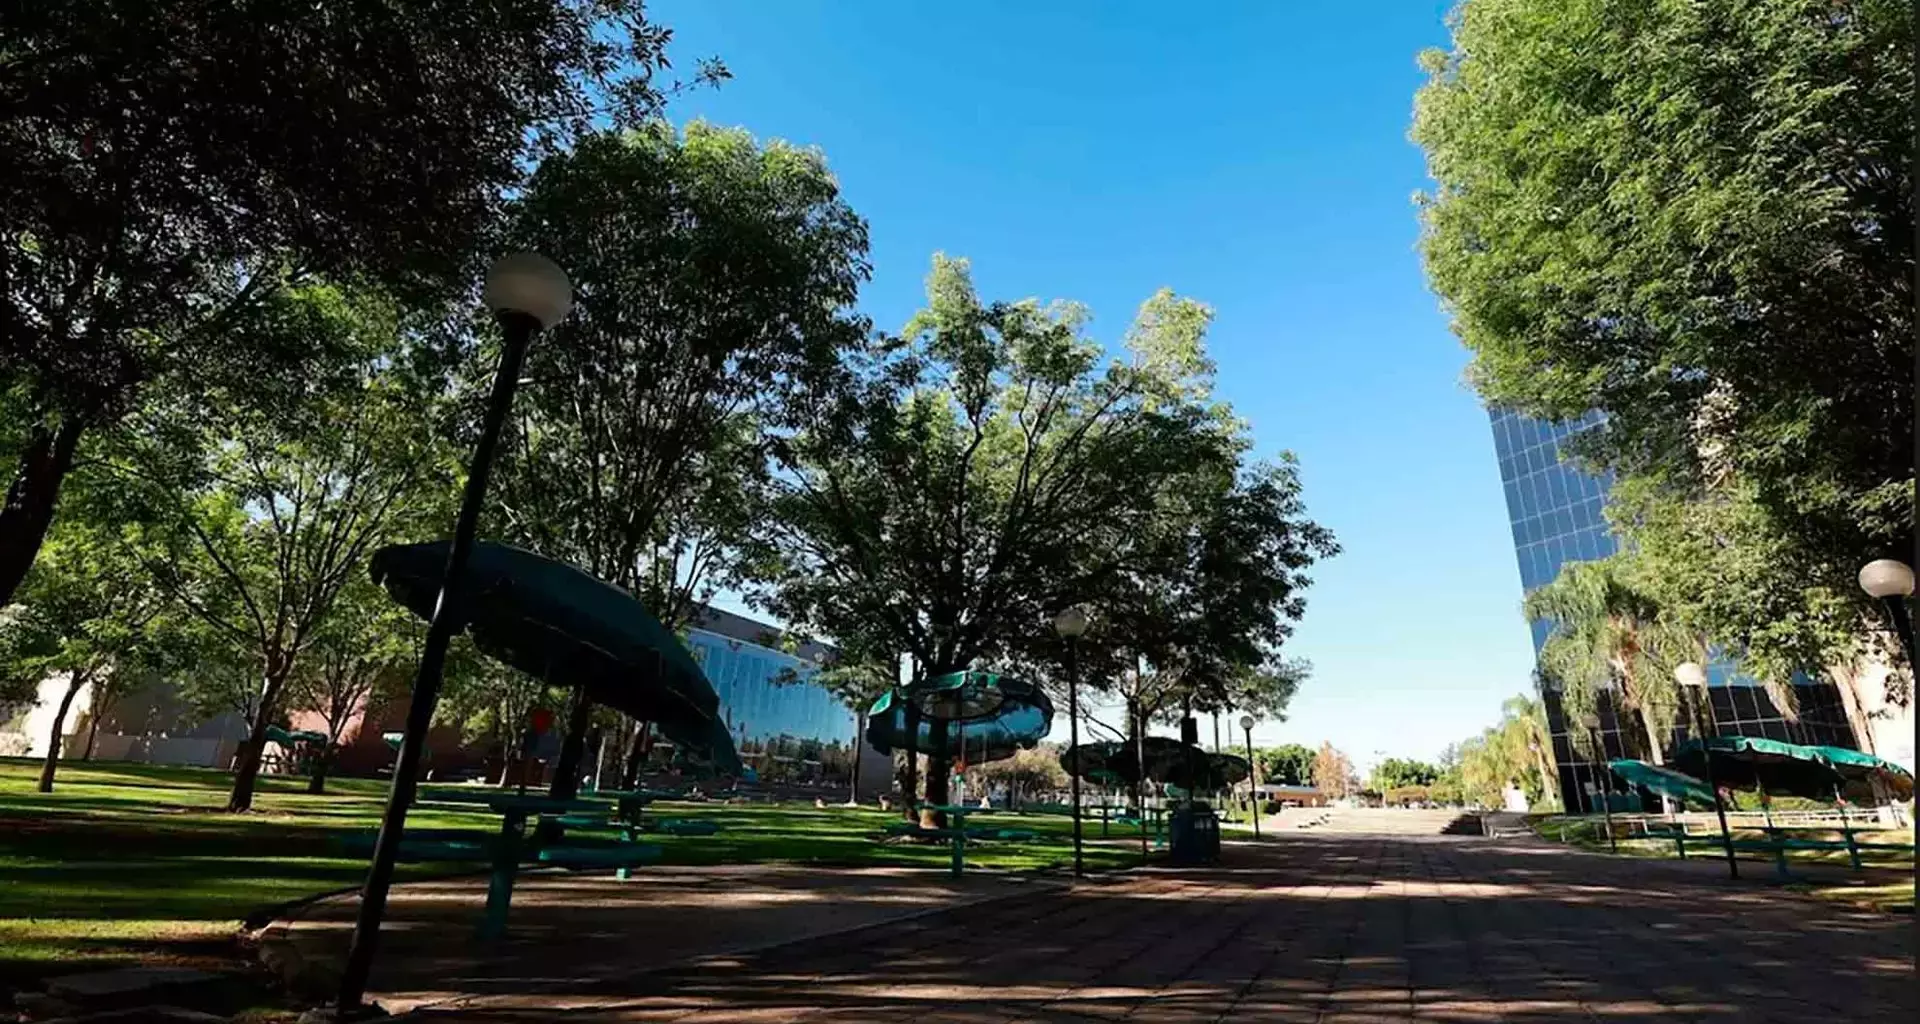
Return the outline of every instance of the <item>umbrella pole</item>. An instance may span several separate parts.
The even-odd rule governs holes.
[[[417,778],[453,635],[464,623],[459,605],[491,469],[529,345],[541,322],[528,313],[503,309],[497,315],[505,340],[456,521],[441,589],[425,641],[389,797],[362,897],[339,989],[338,1012],[343,1017],[360,1010],[405,826],[405,820],[417,789]]]

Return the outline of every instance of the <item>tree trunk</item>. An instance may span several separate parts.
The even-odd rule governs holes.
[[[315,795],[323,794],[325,790],[325,781],[334,756],[332,743],[330,743],[315,757],[307,788],[307,793]]]
[[[929,756],[926,782],[927,804],[932,805],[946,805],[951,799],[951,784],[952,761],[949,749],[951,723],[937,719],[934,731],[934,753]],[[945,828],[945,812],[931,811],[922,816],[923,824],[936,828]]]
[[[632,744],[629,750],[622,778],[622,788],[632,790],[638,787],[640,778],[650,747],[650,722],[638,722],[634,731]]]
[[[586,733],[591,721],[592,705],[584,688],[575,691],[561,751],[557,760],[549,795],[556,799],[570,799],[577,795],[581,761],[584,753]]]
[[[1859,750],[1871,754],[1875,753],[1871,728],[1861,700],[1858,687],[1861,675],[1858,660],[1842,665],[1828,666],[1827,674],[1840,694],[1844,712]]]
[[[908,821],[917,821],[919,817],[917,805],[919,801],[919,757],[918,744],[920,717],[917,705],[909,700],[903,712],[905,726],[906,750],[905,790],[903,794],[904,816]]]
[[[70,677],[68,686],[58,706],[50,731],[48,747],[37,788],[38,792],[49,793],[53,791],[53,783],[63,740],[66,718],[79,690],[85,686],[87,678],[84,673],[72,673]]]
[[[104,709],[96,708],[90,716],[88,732],[86,741],[80,760],[85,761],[90,761],[95,749],[100,724],[100,720],[104,713]]]
[[[226,811],[241,812],[251,810],[263,758],[266,732],[276,712],[278,702],[292,666],[277,656],[271,656],[264,676],[263,691],[250,726],[249,734],[241,747],[235,769],[235,776]]]
[[[1664,765],[1664,744],[1656,729],[1655,724],[1649,711],[1643,707],[1639,715],[1649,741],[1650,757],[1653,764]],[[1658,796],[1660,802],[1661,812],[1664,816],[1671,816],[1673,809],[1671,801],[1667,794],[1661,792]]]
[[[12,603],[19,586],[34,563],[54,513],[61,485],[71,469],[78,444],[85,429],[84,421],[75,415],[62,418],[57,427],[50,427],[44,419],[34,425],[19,458],[15,473],[0,511],[0,608]]]

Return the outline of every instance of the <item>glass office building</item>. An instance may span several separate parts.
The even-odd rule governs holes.
[[[792,653],[777,648],[778,630],[720,609],[704,608],[688,631],[688,646],[717,693],[722,712],[744,762],[754,767],[763,781],[842,784],[848,780],[855,749],[856,723],[854,713],[826,690],[807,682],[829,650],[814,644]]]
[[[1604,501],[1612,482],[1610,474],[1594,475],[1578,467],[1567,456],[1573,438],[1603,422],[1597,412],[1574,422],[1547,423],[1503,409],[1489,411],[1523,593],[1553,580],[1566,562],[1603,558],[1615,552],[1617,543],[1604,518]],[[1797,680],[1798,720],[1781,713],[1765,690],[1727,664],[1718,661],[1708,667],[1710,707],[1703,709],[1709,729],[1717,733],[1767,737],[1797,742],[1857,747],[1837,690],[1830,683]],[[1582,812],[1599,809],[1603,780],[1583,752],[1590,744],[1574,745],[1558,692],[1543,692],[1563,807]],[[1603,693],[1599,708],[1601,744],[1608,758],[1649,757],[1648,740],[1635,721],[1618,712]],[[1610,798],[1617,810],[1638,809],[1650,795],[1616,791]],[[1536,620],[1530,624],[1536,656],[1550,633],[1550,623]]]

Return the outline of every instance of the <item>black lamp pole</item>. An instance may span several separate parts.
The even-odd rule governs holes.
[[[1070,748],[1075,752],[1077,768],[1079,758],[1083,755],[1078,750],[1077,655],[1078,636],[1068,636],[1066,640],[1066,670],[1068,690]],[[1071,794],[1074,855],[1074,873],[1076,878],[1084,876],[1081,778],[1077,770],[1069,773]]]
[[[410,805],[417,791],[417,777],[424,753],[426,736],[437,702],[450,641],[462,624],[461,589],[474,542],[490,471],[528,347],[543,323],[534,314],[502,307],[496,311],[505,341],[458,513],[440,593],[429,625],[394,772],[394,778],[362,898],[339,990],[338,1015],[345,1019],[361,1007]],[[535,273],[552,266],[541,259]],[[511,269],[525,272],[524,263]]]
[[[1251,735],[1251,725],[1243,726],[1249,766],[1250,798],[1251,817],[1254,836],[1257,840],[1260,834],[1259,823],[1261,810],[1258,775]]]
[[[1900,595],[1891,595],[1879,598],[1895,630],[1901,641],[1910,665],[1916,664],[1916,639],[1907,597]]]

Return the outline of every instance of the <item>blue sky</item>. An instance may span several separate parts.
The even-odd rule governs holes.
[[[671,111],[822,148],[852,205],[871,222],[874,274],[862,303],[879,325],[897,329],[917,307],[932,252],[969,257],[984,296],[1080,299],[1095,311],[1094,333],[1115,343],[1140,302],[1164,285],[1213,305],[1217,315],[1211,343],[1224,395],[1253,426],[1262,453],[1291,448],[1300,456],[1311,514],[1338,533],[1345,553],[1320,567],[1292,651],[1316,664],[1285,722],[1257,727],[1256,743],[1332,741],[1364,766],[1380,752],[1426,758],[1494,720],[1501,700],[1526,688],[1531,655],[1488,419],[1460,378],[1466,361],[1420,271],[1412,195],[1426,183],[1421,153],[1406,138],[1420,49],[1445,44],[1444,4],[1412,0],[1205,4],[1190,12],[1141,3],[907,3],[740,0],[655,0],[649,11],[676,32],[672,55],[686,69],[696,57],[719,56],[736,76],[722,88],[680,98]]]

